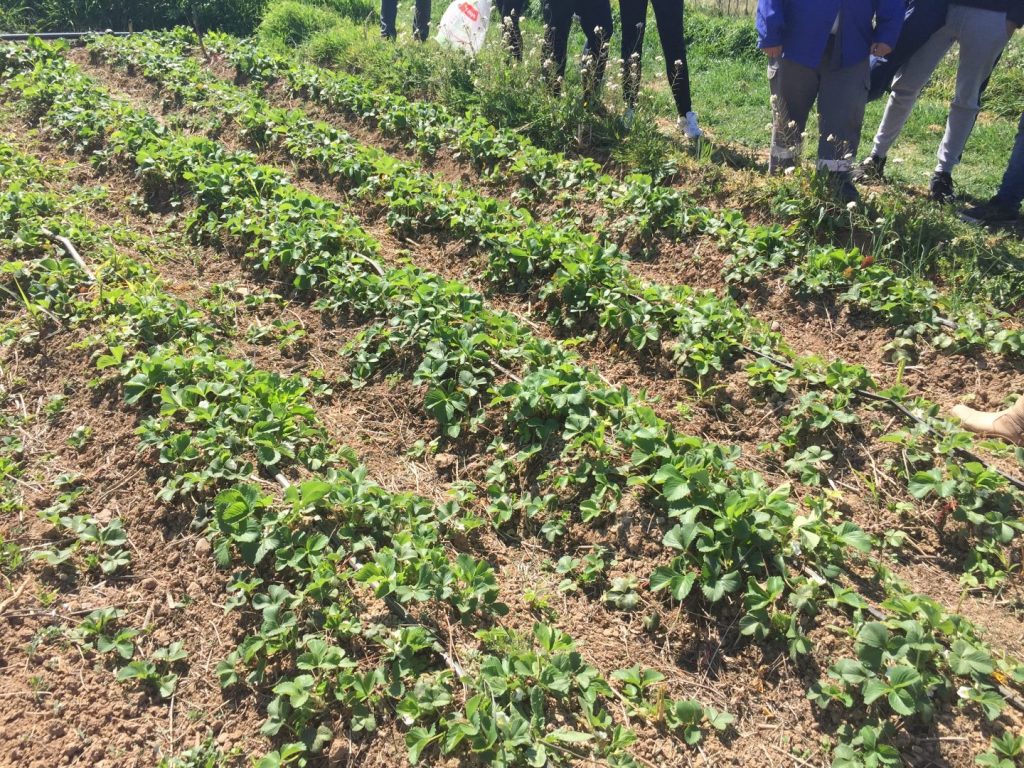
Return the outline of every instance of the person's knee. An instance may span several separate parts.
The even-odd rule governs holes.
[[[971,98],[955,94],[950,104],[950,109],[964,112],[976,113],[980,112],[980,100],[975,96]]]

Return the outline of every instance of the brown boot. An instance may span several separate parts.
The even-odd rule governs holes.
[[[1024,445],[1024,397],[1021,397],[1013,407],[999,412],[986,412],[978,411],[963,405],[957,405],[950,412],[961,421],[964,428],[975,433],[998,436],[1018,445]]]

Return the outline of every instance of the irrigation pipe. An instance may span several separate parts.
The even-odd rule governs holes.
[[[858,388],[850,390],[858,396],[868,400],[884,403],[896,410],[910,420],[922,426],[930,433],[938,432],[929,422],[913,413],[901,403],[889,397]],[[973,452],[962,448],[957,448],[953,451],[959,456],[965,459],[977,462],[988,470],[997,474],[1019,490],[1024,491],[1024,480],[1006,472],[999,468],[992,465]],[[796,368],[789,363],[769,353],[758,351],[746,345],[739,345],[743,351],[752,356],[765,358],[774,364],[789,371],[795,372]]]

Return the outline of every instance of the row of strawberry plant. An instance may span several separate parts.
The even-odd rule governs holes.
[[[94,101],[90,103],[91,110],[82,110],[78,119],[90,120],[81,115],[96,115],[95,122],[91,123],[91,128],[75,135],[77,141],[84,135],[96,137],[100,131],[100,125],[105,130],[113,130],[114,126],[108,121],[119,112],[112,103],[99,103]],[[256,189],[259,185],[252,182],[252,173],[241,167],[241,163],[223,170],[230,170],[236,172],[226,175],[243,179],[243,186],[249,189]],[[162,149],[167,151],[167,157],[175,159],[170,162],[178,162],[185,153],[189,152],[189,148],[185,142],[179,146],[163,145]],[[132,143],[132,130],[143,124],[142,120],[137,119],[133,121],[126,121],[126,126],[125,132],[119,135],[118,140]],[[222,187],[223,176],[216,176],[217,170],[212,170],[210,174],[211,185],[201,188]],[[295,266],[298,272],[316,273],[320,270],[310,268],[313,264],[304,264]],[[102,162],[110,163],[115,155],[110,151],[104,151],[100,150]],[[199,183],[199,177],[204,173],[195,167],[184,173],[196,176],[193,180]],[[278,253],[285,253],[296,250],[294,242],[288,243],[283,244],[286,248]],[[151,146],[153,154],[145,156],[151,162],[156,151],[156,147]],[[38,99],[43,96],[39,91],[34,91],[33,99]],[[60,82],[67,82],[66,73],[61,73]],[[30,109],[36,110],[38,103],[29,104]],[[692,720],[692,708],[688,708],[688,717]],[[693,723],[688,721],[687,729],[692,731]],[[69,130],[68,124],[61,124],[63,130]],[[224,194],[224,189],[218,188],[216,194]],[[308,208],[303,212],[307,216],[311,215]],[[330,225],[330,221],[319,222],[326,226]],[[150,173],[159,172],[154,170],[155,166],[151,166]],[[298,196],[294,196],[292,203],[298,202]],[[139,151],[140,158],[146,150]],[[60,117],[54,117],[55,121],[60,122]],[[218,212],[223,216],[224,212],[222,209]],[[336,253],[330,255],[337,257]],[[282,210],[286,209],[282,205]],[[81,101],[86,99],[77,99]],[[96,147],[98,151],[100,147]]]
[[[218,35],[213,48],[225,53],[236,67],[239,80],[252,80],[264,85],[283,79],[293,93],[360,119],[369,119],[383,134],[403,136],[428,155],[442,145],[467,158],[497,184],[520,183],[532,194],[570,192],[578,198],[596,199],[606,211],[596,228],[621,246],[628,237],[644,243],[660,233],[674,238],[700,232],[717,238],[733,255],[724,272],[729,283],[748,286],[792,264],[783,281],[800,297],[828,295],[874,315],[900,329],[893,349],[905,349],[921,337],[941,349],[961,350],[983,346],[997,353],[1017,355],[1024,351],[1024,337],[1005,314],[979,304],[952,303],[929,280],[900,274],[890,266],[858,251],[814,244],[813,222],[807,222],[808,235],[802,239],[798,226],[749,225],[737,211],[718,211],[695,204],[684,191],[663,186],[644,174],[630,174],[620,180],[603,174],[591,159],[572,159],[534,146],[516,131],[497,128],[471,113],[462,118],[437,103],[411,101],[402,95],[381,90],[360,77],[295,62],[266,51],[253,42]]]
[[[715,530],[701,523],[697,518],[698,512],[715,497],[707,491],[702,491],[700,496],[686,499],[692,489],[687,482],[699,481],[699,475],[705,473],[703,469],[693,472],[693,464],[675,468],[675,472],[671,472],[663,464],[658,473],[663,475],[662,482],[667,490],[666,495],[671,516],[683,521],[665,535],[670,546],[676,546],[670,542],[677,542],[679,548],[685,551],[697,540],[705,547],[710,544],[715,544],[715,551],[721,552],[722,537],[717,536]],[[788,506],[792,515],[793,505],[785,500],[785,495],[776,495],[768,502],[770,506],[765,509],[763,501],[759,502],[756,481],[745,494],[738,494],[734,491],[728,491],[726,497],[728,518],[735,518],[734,531],[740,532],[736,525],[748,530],[747,536],[754,534],[746,546],[759,546],[756,539],[763,535],[773,538],[770,526],[762,526],[760,532],[749,531],[749,520],[743,521],[755,510],[762,509],[754,517],[761,517],[762,523],[771,523],[771,515],[784,510]],[[781,617],[797,630],[794,645],[798,652],[810,650],[806,641],[800,643],[800,615],[795,617],[785,611],[778,610],[780,600],[784,592],[777,595],[770,594],[766,601],[763,596],[764,586],[753,581],[748,592],[749,602],[752,611],[765,612],[769,620],[762,625],[768,630],[777,627]],[[800,544],[809,548],[819,546],[818,536],[821,528],[801,527],[799,534]],[[645,464],[650,458],[660,459],[657,443],[651,443],[651,435],[643,435],[646,447],[656,452],[641,459]],[[720,591],[719,599],[730,592],[731,577],[720,590],[716,584],[710,594],[706,588],[704,593],[709,599]],[[661,582],[663,588],[671,585],[675,591],[671,574],[661,574],[668,577]],[[692,460],[699,446],[691,443],[688,459]],[[684,571],[679,588],[689,590]],[[199,173],[194,166],[183,177],[195,176]],[[847,527],[846,540],[853,543],[852,530]],[[754,634],[759,622],[747,622]],[[709,557],[701,557],[705,565],[709,565]],[[67,82],[68,78],[65,72],[61,82]],[[786,581],[782,580],[777,586],[786,586]],[[763,515],[771,509],[768,518]],[[749,557],[749,548],[743,557]],[[680,470],[688,471],[685,477]],[[746,481],[751,482],[754,478],[748,477]],[[938,664],[933,658],[929,663]],[[714,528],[721,528],[717,522]],[[691,577],[690,586],[694,583]],[[777,582],[767,582],[771,585]],[[954,675],[961,674],[954,671]]]
[[[490,215],[500,212],[495,202],[467,191],[468,207],[444,207],[459,197],[457,188],[442,183],[432,186],[413,168],[394,162],[384,154],[352,142],[351,138],[326,125],[313,123],[297,113],[271,109],[265,102],[219,81],[186,55],[188,37],[180,36],[171,43],[148,37],[130,41],[104,39],[93,44],[94,52],[151,77],[176,101],[200,110],[204,104],[235,114],[259,147],[278,141],[295,157],[313,162],[349,187],[351,195],[385,196],[390,223],[399,229],[413,225],[410,219],[418,216],[422,227],[441,226],[457,217],[456,232],[489,245],[492,258],[501,259],[494,246],[499,240],[522,254],[521,242],[551,244],[550,227],[513,235],[503,226],[495,236]],[[824,389],[804,392],[788,407],[779,441],[791,469],[803,479],[815,482],[833,454],[819,445],[835,428],[858,421],[849,406],[856,400],[855,389],[874,388],[864,369],[835,362],[825,372],[804,361],[795,372],[784,372],[764,358],[750,366],[751,383],[770,392],[785,393],[792,384],[826,385]],[[970,524],[984,545],[970,550],[968,566],[972,581],[995,584],[1009,572],[1005,546],[1018,525],[1013,518],[1013,497],[1006,483],[985,467],[965,473],[948,450],[935,451],[942,458],[937,469],[919,451],[908,461],[891,461],[891,470],[906,481],[916,496],[938,472],[940,495],[958,501],[953,519]],[[677,317],[676,333],[684,326],[698,331],[679,337],[675,356],[708,360],[694,370],[699,376],[722,367],[729,355],[744,351],[743,327],[754,325],[749,316],[706,293],[696,307],[687,307],[686,323],[677,321],[683,305],[678,301],[658,319]],[[573,302],[570,315],[600,312],[603,319],[613,317],[631,295],[620,292],[607,304],[611,284],[621,285],[622,271],[606,258],[608,251],[587,255],[587,241],[569,229],[561,244],[561,270],[540,292],[546,294],[564,273],[572,281],[561,286],[562,296],[587,297],[587,303]],[[967,436],[932,417],[929,429],[939,428],[944,442],[962,446]],[[637,328],[641,344],[658,334],[649,326]],[[937,415],[930,404],[920,402],[923,412]]]
[[[342,260],[328,236],[347,220],[337,205],[297,190],[276,170],[258,165],[250,154],[225,152],[210,140],[159,136],[155,130],[134,135],[123,130],[114,132],[105,153],[123,153],[138,166],[152,202],[158,204],[163,190],[184,186],[197,202],[189,217],[195,232],[241,244],[243,250],[264,269],[282,269],[297,288],[316,292],[320,307],[388,317],[385,324],[375,324],[350,348],[355,379],[364,379],[389,360],[415,355],[407,365],[416,383],[428,384],[425,406],[450,440],[490,428],[499,436],[489,449],[498,457],[488,474],[496,480],[492,511],[497,520],[531,519],[548,539],[557,539],[572,520],[572,509],[579,505],[581,522],[590,523],[615,511],[628,475],[670,506],[692,493],[720,504],[741,490],[748,506],[770,494],[765,482],[751,473],[729,483],[737,453],[690,436],[679,435],[625,390],[612,389],[555,345],[536,340],[507,316],[487,311],[480,298],[457,283],[446,283],[426,273],[402,267],[377,273],[366,267],[334,277]],[[107,108],[76,112],[71,125],[59,111],[47,117],[52,128],[96,136],[97,124],[118,110]],[[820,520],[813,527],[838,548],[857,539],[849,523],[832,528]],[[772,526],[784,531],[794,515],[795,505],[785,502]],[[710,579],[742,559],[730,554],[716,569],[703,568]],[[550,462],[539,475],[528,468],[546,454]],[[500,382],[505,365],[522,374]],[[508,493],[512,483],[522,483],[521,493]],[[837,553],[823,548],[824,563]],[[301,216],[302,228],[289,226],[296,217]],[[736,574],[724,583],[740,587]],[[710,590],[721,597],[726,591],[717,586]],[[54,86],[66,88],[65,75]],[[307,231],[318,237],[307,245]]]
[[[530,638],[491,628],[468,670],[452,660],[428,625],[413,621],[403,605],[419,606],[426,615],[449,611],[456,622],[477,623],[501,615],[494,573],[486,564],[464,554],[450,561],[443,537],[459,528],[462,513],[455,502],[440,507],[414,495],[389,493],[374,485],[347,449],[334,448],[314,416],[315,388],[305,379],[268,374],[224,355],[223,340],[198,314],[167,293],[156,275],[103,243],[88,219],[42,187],[27,190],[18,182],[0,194],[0,207],[18,210],[0,229],[21,258],[5,274],[18,287],[28,316],[45,311],[49,325],[72,323],[81,328],[98,370],[120,382],[127,404],[141,410],[140,445],[156,451],[166,474],[161,496],[194,506],[213,543],[217,564],[234,569],[228,606],[257,616],[251,632],[217,670],[223,686],[245,684],[273,690],[264,734],[293,740],[264,758],[259,765],[299,764],[329,743],[336,710],[346,713],[352,733],[371,732],[395,711],[406,727],[410,758],[416,762],[425,750],[468,751],[491,763],[557,764],[586,753],[625,767],[633,764],[625,750],[634,736],[612,719],[604,703],[614,693],[608,682],[582,660],[568,635],[539,624]],[[131,660],[137,631],[121,626],[117,611],[98,611],[85,620],[75,636],[103,653]],[[128,662],[117,676],[152,686],[156,695],[169,696],[176,680],[170,669],[185,658],[179,642],[161,654]],[[47,257],[42,234],[49,228],[66,232],[89,249],[103,293],[70,261]],[[304,469],[304,478],[275,499],[252,480],[255,475],[290,470]],[[370,620],[375,598],[394,608],[391,620]],[[704,718],[704,708],[690,700],[678,706],[701,715],[690,726]]]

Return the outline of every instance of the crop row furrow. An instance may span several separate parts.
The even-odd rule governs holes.
[[[518,132],[495,127],[471,112],[458,114],[435,102],[419,102],[370,84],[366,78],[295,62],[262,49],[255,43],[218,35],[212,47],[223,52],[236,67],[239,81],[252,81],[265,86],[281,81],[295,94],[357,119],[370,121],[383,134],[403,137],[427,155],[443,145],[469,161],[497,184],[519,183],[529,196],[552,196],[564,203],[567,197],[589,204],[592,198],[605,210],[595,229],[609,241],[620,246],[628,239],[641,246],[657,236],[684,237],[694,234],[711,236],[733,255],[722,274],[728,283],[745,287],[787,270],[782,279],[798,299],[829,296],[871,314],[899,331],[890,346],[891,355],[910,354],[916,340],[925,340],[940,349],[959,350],[983,346],[999,354],[1019,355],[1024,349],[1024,337],[1009,316],[985,305],[950,301],[929,280],[900,274],[894,266],[856,249],[837,248],[815,243],[816,222],[806,222],[806,226],[749,225],[738,211],[711,209],[694,203],[686,192],[661,185],[645,174],[630,174],[620,180],[604,174],[590,159],[574,159],[536,147]]]
[[[465,554],[450,559],[445,538],[461,527],[458,504],[437,506],[412,494],[389,494],[371,482],[348,450],[333,446],[315,417],[309,381],[266,373],[224,354],[214,330],[197,313],[169,294],[155,274],[120,253],[98,248],[90,253],[96,282],[68,260],[49,258],[43,245],[46,228],[59,228],[81,243],[98,243],[82,216],[69,221],[60,198],[30,184],[17,184],[0,191],[4,238],[16,238],[22,258],[7,274],[6,284],[17,285],[27,317],[45,311],[50,323],[72,323],[89,330],[88,344],[98,370],[121,383],[127,404],[141,411],[140,445],[157,455],[168,480],[159,493],[192,508],[210,536],[218,565],[235,569],[228,605],[252,615],[250,634],[217,669],[222,686],[247,685],[272,691],[264,733],[286,744],[263,759],[265,766],[302,759],[329,744],[335,711],[345,712],[352,732],[373,732],[380,718],[405,722],[410,755],[415,756],[434,745],[445,753],[466,749],[484,756],[500,753],[507,759],[557,763],[571,755],[600,755],[628,765],[629,732],[613,722],[604,702],[615,693],[594,668],[584,663],[568,635],[538,624],[532,638],[498,633],[488,643],[502,645],[500,658],[462,632],[459,642],[476,644],[470,667],[457,664],[439,640],[430,615],[472,624],[502,615],[494,574],[489,565]],[[174,680],[168,669],[181,658],[179,643],[173,657],[129,661],[118,677],[151,685],[160,696],[172,694]],[[96,619],[93,643],[111,637],[110,650],[130,657],[128,635],[114,614]],[[257,474],[275,475],[291,466],[305,468],[308,477],[274,497],[254,481]],[[694,702],[682,702],[685,711],[696,728],[705,711]],[[376,619],[378,600],[391,607],[392,618]],[[406,605],[428,617],[426,624],[411,617]],[[556,711],[563,726],[551,727]]]
[[[821,442],[858,420],[852,409],[861,391],[877,389],[865,369],[836,361],[827,367],[815,360],[793,359],[790,369],[773,361],[767,351],[777,352],[777,340],[732,303],[709,294],[642,284],[630,275],[621,261],[572,227],[558,229],[520,219],[507,206],[455,185],[439,182],[325,124],[313,122],[297,112],[270,108],[265,102],[212,76],[187,55],[188,41],[183,37],[166,47],[154,38],[96,41],[91,50],[153,79],[173,99],[195,109],[209,108],[233,116],[255,147],[280,146],[291,158],[310,164],[346,189],[354,200],[372,200],[386,208],[389,225],[397,232],[443,229],[480,244],[487,252],[493,279],[514,280],[518,277],[540,286],[538,293],[553,309],[548,319],[578,327],[593,317],[611,333],[623,334],[638,351],[657,346],[662,336],[673,337],[672,355],[699,383],[750,349],[766,352],[746,369],[753,390],[773,396],[803,386],[808,390],[790,400],[783,412],[778,443],[790,470],[803,479],[815,480],[835,456]],[[970,551],[968,567],[976,583],[997,584],[1008,572],[1009,562],[1003,549],[1014,529],[1014,488],[989,467],[958,459],[970,437],[938,417],[938,408],[898,386],[882,394],[910,404],[923,420],[887,439],[902,447],[902,460],[888,462],[890,471],[917,497],[955,500],[953,519],[968,523],[980,544]]]
[[[635,477],[676,524],[664,535],[667,548],[683,552],[651,578],[658,587],[686,597],[699,578],[705,600],[715,603],[741,588],[743,571],[748,574],[743,633],[762,638],[784,625],[796,655],[810,651],[803,632],[818,593],[813,581],[803,581],[795,592],[793,570],[784,563],[786,553],[814,557],[825,572],[835,574],[834,562],[844,546],[860,546],[855,527],[825,524],[826,509],[799,516],[784,492],[769,491],[751,472],[729,478],[722,456],[696,439],[667,435],[663,424],[649,418],[630,441]],[[167,136],[98,93],[60,59],[43,58],[30,75],[12,80],[47,124],[78,141],[88,135],[107,163],[123,157],[139,165],[157,201],[173,184],[191,188],[200,204],[191,216],[198,227],[214,227],[236,238],[262,232],[282,215],[258,201],[275,202],[274,193],[304,207],[303,223],[317,223],[316,202],[297,193],[281,176],[255,165],[250,156],[226,153],[210,143]],[[841,588],[829,600],[851,610],[861,660],[832,666],[836,682],[812,691],[819,703],[876,704],[871,733],[850,734],[849,749],[878,747],[877,735],[891,731],[891,715],[907,715],[908,701],[926,700],[925,691],[951,690],[952,680],[966,674],[975,682],[960,689],[964,701],[992,692],[985,676],[995,673],[993,658],[978,645],[970,625],[918,596],[897,596],[887,603],[894,616],[885,623],[863,619],[864,599]],[[274,240],[253,238],[246,244],[260,253],[275,245],[274,257],[298,259],[295,275],[309,278],[326,299],[338,287],[317,272],[334,264],[330,258],[307,265],[286,233],[274,232]],[[525,391],[505,393],[518,410],[514,424],[536,428],[550,434],[555,425],[536,408],[541,401],[534,391],[524,400]],[[587,398],[585,391],[576,386],[551,400],[566,415]],[[385,278],[353,271],[345,279],[365,285],[344,288],[354,292]],[[572,423],[571,439],[592,425],[594,413],[576,411],[582,418]],[[961,663],[964,652],[974,649],[985,656],[975,667]],[[91,107],[67,117],[66,103]],[[923,649],[906,664],[907,644]],[[782,566],[764,582],[755,581],[754,574],[768,574]],[[498,487],[506,479],[497,471],[491,479]],[[329,227],[336,226],[337,211],[330,211]],[[722,571],[721,565],[740,567],[737,573]]]

